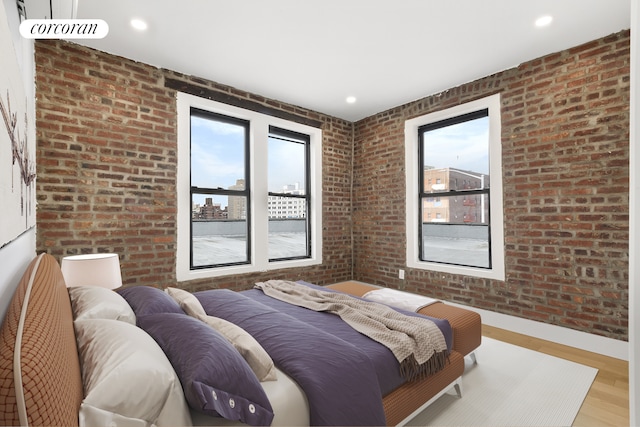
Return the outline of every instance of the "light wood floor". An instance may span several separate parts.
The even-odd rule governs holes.
[[[629,426],[629,395],[628,362],[577,349],[570,347],[485,325],[483,325],[482,335],[495,339],[593,367],[599,370],[590,390],[572,426],[587,427],[600,427],[609,426],[620,427]]]

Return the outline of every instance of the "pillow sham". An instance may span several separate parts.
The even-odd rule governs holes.
[[[184,314],[162,313],[138,317],[139,326],[155,339],[169,359],[182,384],[185,396],[191,408],[207,415],[218,415],[230,420],[239,421],[252,425],[270,425],[274,416],[272,407],[258,379],[247,363],[225,338],[201,321]]]
[[[207,315],[205,311],[198,299],[191,293],[185,290],[177,288],[171,287],[166,287],[165,292],[175,300],[184,312],[191,316],[196,317]]]
[[[109,319],[86,319],[74,321],[74,325],[80,358],[85,396],[80,408],[79,419],[81,426],[110,425],[113,421],[118,425],[148,425],[167,426],[190,425],[191,417],[180,382],[171,364],[156,342],[140,328],[125,322]]]
[[[253,336],[240,327],[224,319],[212,316],[204,315],[197,318],[202,321],[220,333],[223,337],[229,341],[245,360],[260,381],[277,381],[277,375],[274,363],[272,359],[263,347],[257,342]]]
[[[137,317],[151,314],[168,312],[171,313],[185,314],[180,307],[168,294],[157,288],[150,286],[131,286],[133,287],[124,288],[116,290],[129,304]]]
[[[74,320],[95,319],[110,319],[124,321],[135,325],[136,321],[135,314],[130,306],[122,296],[110,289],[92,286],[81,286],[68,288],[69,295],[71,302]]]
[[[277,376],[273,360],[269,355],[253,336],[240,327],[226,320],[212,316],[208,316],[198,299],[191,293],[181,289],[169,287],[166,292],[175,299],[183,310],[188,314],[204,322],[217,331],[231,343],[247,362],[260,381],[273,381],[277,380]]]

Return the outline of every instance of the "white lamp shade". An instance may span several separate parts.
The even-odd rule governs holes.
[[[88,286],[94,286],[114,289],[122,286],[122,280],[118,254],[109,253],[107,254],[89,254],[64,257],[61,264],[61,268],[67,287]]]

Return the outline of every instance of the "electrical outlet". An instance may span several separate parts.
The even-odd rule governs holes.
[[[404,280],[405,278],[405,271],[402,269],[400,269],[399,272],[399,279]]]

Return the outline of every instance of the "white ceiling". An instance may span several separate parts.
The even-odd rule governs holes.
[[[356,121],[382,111],[515,66],[526,61],[630,28],[630,0],[107,0],[78,0],[78,18],[104,19],[109,25],[108,37],[100,40],[80,40],[81,44],[152,65],[211,80],[243,90],[352,121]],[[546,14],[553,15],[553,23],[545,28],[536,28],[533,21]],[[131,18],[139,18],[148,22],[148,29],[141,33],[130,26]],[[345,100],[347,96],[356,96],[357,102],[349,105]]]

